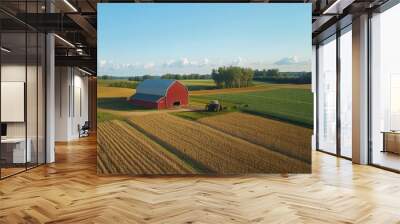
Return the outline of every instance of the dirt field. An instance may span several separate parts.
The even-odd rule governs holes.
[[[197,121],[229,134],[276,151],[284,154],[304,161],[311,162],[311,140],[312,130],[298,126],[282,122],[243,113],[237,112],[202,118]]]
[[[157,144],[141,133],[123,121],[109,121],[98,124],[98,130],[97,141],[99,142],[97,155],[98,159],[98,173],[103,174],[128,174],[132,175],[153,174],[193,174],[197,172],[189,165],[161,146]]]
[[[201,169],[208,173],[229,174],[258,173],[304,173],[310,171],[310,164],[287,156],[227,134],[196,122],[190,121],[170,115],[166,113],[160,114],[153,114],[138,116],[131,116],[130,123],[139,130],[166,148],[176,150],[176,152],[186,156],[187,162],[196,168]]]

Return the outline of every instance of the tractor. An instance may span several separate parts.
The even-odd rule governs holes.
[[[222,111],[223,107],[222,106],[219,102],[218,100],[213,100],[211,101],[205,106],[205,110],[209,112],[217,112]]]

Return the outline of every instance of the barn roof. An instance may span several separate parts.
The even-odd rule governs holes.
[[[156,102],[160,100],[160,99],[164,97],[164,96],[157,95],[145,94],[139,93],[137,93],[131,97],[131,100],[138,100],[152,102]]]
[[[148,79],[146,80],[145,80],[138,85],[136,89],[136,93],[143,94],[147,94],[161,96],[165,96],[169,87],[175,82],[175,80],[161,79]]]

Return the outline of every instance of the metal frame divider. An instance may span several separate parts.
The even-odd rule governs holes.
[[[1,89],[2,73],[2,54],[0,49],[0,124],[2,124],[1,119]],[[2,146],[0,143],[0,181],[2,178],[2,161],[1,163],[2,159]],[[1,30],[2,26],[2,23],[0,23],[0,47],[2,47],[2,34]]]
[[[341,35],[341,31],[339,28],[336,32],[336,153],[340,158],[341,156],[341,106],[340,108],[341,101],[341,88],[340,90],[341,82],[341,64],[340,45],[341,41],[340,39]]]
[[[315,119],[316,117],[316,123],[315,128],[316,128],[315,132],[316,140],[315,138],[316,146],[316,150],[320,149],[319,148],[319,44],[317,44],[315,50],[316,48],[315,56],[316,54],[316,60],[315,58],[316,64],[315,69],[316,73],[315,78],[316,82],[315,89],[315,99],[316,107],[315,105],[316,113]]]

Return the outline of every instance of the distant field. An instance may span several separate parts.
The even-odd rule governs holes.
[[[102,174],[132,174],[136,175],[151,174],[193,174],[197,171],[181,160],[175,155],[151,140],[146,136],[135,129],[123,121],[108,121],[98,125],[98,141],[99,145],[97,154],[98,160],[98,172]]]
[[[234,136],[244,139],[248,141],[265,147],[281,153],[304,161],[311,162],[311,140],[312,130],[283,122],[277,121],[239,112],[235,112],[222,115],[201,118],[197,120],[199,122]]]
[[[189,91],[206,90],[215,89],[216,87],[215,83],[213,80],[209,79],[207,80],[177,80],[180,82],[185,85],[188,89]]]
[[[132,85],[134,85],[138,83],[137,81],[130,81],[126,79],[113,79],[107,80],[99,79],[98,78],[97,83],[98,86],[109,87],[119,83],[126,83]]]
[[[135,92],[136,87],[139,82],[134,81],[122,80],[98,80],[98,98],[106,98],[123,97],[127,97],[132,96]],[[181,82],[190,90],[188,91],[207,90],[214,89],[215,85],[213,80],[178,80]]]
[[[180,82],[184,84],[189,90],[189,91],[202,90],[215,89],[216,87],[214,81],[211,79],[200,79],[198,80],[177,80]],[[136,89],[137,84],[141,83],[137,81],[130,81],[126,79],[124,79],[100,80],[102,79],[98,80],[98,87],[112,87],[127,88]]]
[[[211,100],[219,100],[224,107],[238,107],[238,110],[262,116],[276,119],[311,128],[313,124],[313,99],[312,94],[309,90],[303,89],[295,89],[284,88],[280,89],[273,89],[266,91],[261,91],[249,92],[216,94],[200,95],[192,95],[190,98],[190,103],[194,105],[204,105]]]
[[[276,172],[287,173],[296,173],[309,172],[310,164],[284,155],[241,139],[222,132],[201,124],[176,117],[163,112],[162,114],[152,114],[140,116],[132,116],[129,121],[133,126],[160,144],[169,149],[173,149],[179,154],[183,155],[187,158],[186,162],[190,164],[198,170],[203,170],[208,173],[230,174],[247,173],[272,173]]]
[[[134,89],[126,88],[112,87],[102,86],[98,86],[97,91],[97,97],[100,98],[117,98],[126,97],[124,98],[131,96],[135,93],[135,91]]]

